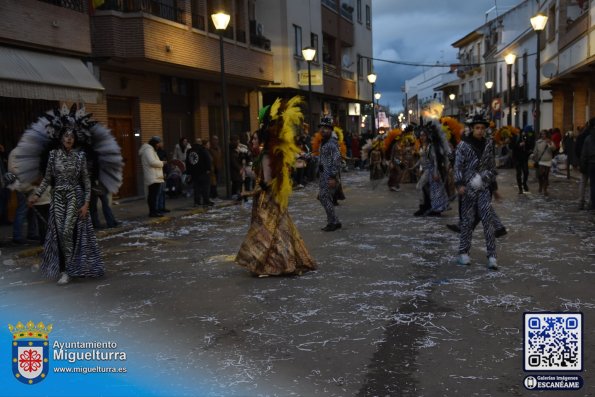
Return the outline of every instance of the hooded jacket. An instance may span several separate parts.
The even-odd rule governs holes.
[[[155,150],[152,146],[146,143],[140,147],[139,152],[143,168],[144,182],[145,186],[151,185],[157,183],[163,183],[164,179],[163,170],[164,162],[160,160]]]

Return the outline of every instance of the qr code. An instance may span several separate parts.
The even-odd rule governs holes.
[[[582,313],[524,313],[524,371],[582,371]]]

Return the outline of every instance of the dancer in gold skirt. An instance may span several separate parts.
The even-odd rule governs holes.
[[[235,259],[236,263],[258,276],[281,275],[300,275],[304,272],[316,269],[316,265],[288,212],[288,199],[292,190],[291,169],[300,150],[295,143],[296,130],[302,126],[303,115],[299,107],[302,98],[294,97],[288,101],[277,99],[274,104],[261,110],[259,117],[262,126],[258,134],[258,140],[263,149],[255,166],[259,180],[254,191],[246,194],[253,196],[253,204],[250,228]]]

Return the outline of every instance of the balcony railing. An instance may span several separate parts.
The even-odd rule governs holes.
[[[158,17],[184,24],[185,22],[185,10],[177,7],[177,2],[174,2],[174,6],[154,0],[106,0],[103,5],[98,8],[102,10],[111,10],[123,12],[145,12]]]
[[[202,15],[194,13],[192,13],[192,27],[201,30],[205,31],[205,17]]]
[[[339,12],[339,8],[337,2],[334,0],[322,0],[322,4],[333,10],[337,12]]]
[[[353,8],[344,3],[343,3],[341,7],[340,8],[340,15],[352,22],[353,22]]]
[[[332,65],[333,64],[324,63],[323,66],[323,72],[330,75],[337,76],[338,78],[339,74],[336,66]]]
[[[354,76],[354,72],[353,72],[346,70],[342,70],[341,73],[341,77],[344,79],[351,80],[355,80]]]
[[[65,8],[71,9],[80,12],[84,12],[83,1],[84,0],[40,0],[40,1],[58,6]]]

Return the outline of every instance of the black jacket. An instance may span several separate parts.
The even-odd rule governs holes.
[[[186,172],[194,177],[197,177],[202,175],[206,175],[210,172],[211,166],[211,156],[205,147],[199,144],[194,144],[190,150],[188,150],[186,158]]]

